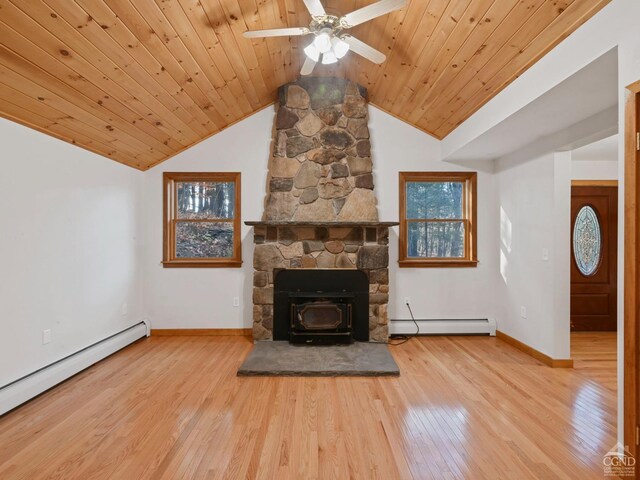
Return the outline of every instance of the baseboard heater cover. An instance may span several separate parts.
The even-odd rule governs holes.
[[[496,324],[495,319],[488,318],[482,319],[416,319],[420,329],[420,335],[485,335],[496,336]],[[415,324],[412,320],[400,319],[390,319],[390,335],[399,334],[403,335],[416,333],[416,328]]]
[[[33,372],[0,388],[0,415],[4,414],[83,370],[143,337],[148,336],[149,326],[147,321],[143,320],[139,323],[80,350]]]

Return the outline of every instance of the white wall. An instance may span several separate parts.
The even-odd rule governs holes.
[[[410,298],[413,312],[416,318],[440,319],[493,318],[495,313],[495,299],[492,289],[492,282],[497,256],[494,246],[497,239],[497,216],[493,207],[495,203],[494,177],[491,172],[478,171],[478,253],[479,265],[475,268],[399,268],[397,263],[398,255],[398,227],[393,228],[390,237],[390,287],[389,314],[391,319],[410,318],[404,302],[405,296]],[[375,188],[381,220],[399,220],[399,171],[452,171],[469,170],[462,167],[440,161],[440,142],[403,122],[371,106],[370,111],[370,124],[375,181]]]
[[[618,180],[618,161],[598,160],[574,161],[571,162],[571,178],[574,180]]]
[[[442,141],[443,158],[447,157],[518,111],[538,97],[614,47],[618,50],[619,131],[624,132],[624,104],[626,95],[625,86],[640,79],[640,38],[637,21],[640,16],[640,2],[636,0],[614,0],[536,63]],[[618,438],[623,439],[623,360],[624,347],[623,338],[624,236],[619,234],[618,304]],[[619,135],[618,178],[624,178],[624,135]],[[621,232],[624,227],[624,209],[620,208],[618,225]],[[619,184],[619,205],[623,205],[624,195],[624,186]],[[521,337],[521,341],[528,343],[528,337]]]
[[[0,276],[0,386],[5,384],[134,324],[142,319],[141,293],[137,258],[139,243],[137,237],[142,173],[61,141],[0,118],[1,165],[3,178],[0,194],[0,251],[4,252]],[[51,329],[52,342],[42,345],[42,331]],[[128,305],[128,314],[122,315],[123,303]]]
[[[144,295],[148,316],[154,329],[171,328],[246,328],[252,326],[252,275],[253,243],[252,228],[242,225],[242,250],[243,266],[239,268],[163,268],[161,264],[162,258],[162,173],[168,171],[241,172],[241,203],[242,221],[261,220],[266,189],[266,182],[274,113],[274,107],[269,107],[200,143],[175,157],[144,173],[144,206],[145,218],[143,266],[144,270]],[[233,307],[233,297],[240,297],[240,307]]]
[[[252,320],[252,230],[246,226],[242,227],[243,265],[241,269],[192,269],[162,268],[162,171],[240,171],[242,175],[242,220],[259,220],[262,216],[274,111],[271,106],[145,173],[144,186],[144,208],[146,221],[144,262],[145,294],[148,315],[154,328],[250,328]],[[393,230],[390,240],[391,285],[390,304],[390,318],[409,318],[402,299],[410,297],[415,316],[422,318],[485,318],[493,315],[494,308],[490,282],[495,255],[492,245],[495,240],[495,217],[491,207],[494,191],[491,174],[480,172],[478,180],[479,198],[479,266],[474,269],[401,269],[397,268],[398,248],[397,229]],[[371,106],[371,131],[375,186],[381,220],[398,220],[398,172],[414,170],[460,170],[460,167],[440,162],[439,141]],[[235,295],[242,300],[239,308],[232,305]]]
[[[570,269],[571,247],[571,180],[572,152],[556,152],[553,154],[554,160],[554,175],[553,186],[554,190],[552,215],[553,221],[553,242],[549,257],[553,270],[553,317],[550,319],[551,323],[550,330],[553,337],[553,358],[562,359],[570,358],[570,294],[571,276]]]
[[[573,150],[571,156],[572,163],[571,168],[571,178],[574,180],[618,180],[618,146],[620,139],[618,134],[609,137]]]
[[[558,158],[551,153],[514,166],[502,161],[497,162],[496,186],[498,193],[498,208],[500,217],[499,272],[495,295],[499,298],[497,312],[497,325],[499,330],[554,358],[569,358],[569,342],[568,293],[569,271],[563,267],[567,262],[566,252],[569,246],[569,239],[557,232],[555,226],[555,216],[569,216],[561,196],[570,196],[570,158]],[[558,291],[564,280],[568,284],[562,289],[567,291],[566,300]],[[523,306],[526,310],[526,319],[522,314]]]

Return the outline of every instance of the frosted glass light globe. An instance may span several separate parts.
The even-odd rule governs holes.
[[[338,59],[344,57],[349,50],[350,46],[345,42],[337,37],[333,37],[331,41],[333,51]]]
[[[320,52],[316,47],[314,43],[309,44],[304,50],[305,54],[311,59],[316,62],[319,60]]]
[[[314,40],[313,43],[320,53],[328,52],[331,48],[331,38],[329,34],[325,32],[322,32],[317,35]]]
[[[330,50],[323,54],[322,60],[322,64],[332,64],[337,62],[338,60],[334,52]]]

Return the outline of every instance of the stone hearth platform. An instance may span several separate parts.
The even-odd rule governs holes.
[[[237,376],[400,376],[399,368],[392,356],[386,344],[357,342],[350,345],[338,346],[325,346],[293,345],[285,341],[274,341],[270,342],[258,342],[238,370]]]

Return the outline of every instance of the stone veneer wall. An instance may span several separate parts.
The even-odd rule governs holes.
[[[303,268],[329,268],[358,269],[367,272],[369,279],[369,321],[370,341],[386,341],[388,337],[388,317],[387,310],[389,286],[388,261],[388,248],[389,228],[381,226],[375,227],[351,226],[254,226],[254,249],[253,308],[253,340],[272,340],[274,289],[274,269]]]
[[[263,221],[254,226],[253,337],[255,341],[272,339],[273,326],[274,270],[294,268],[326,268],[360,269],[368,274],[370,287],[369,328],[371,341],[386,341],[388,337],[388,225],[364,225],[363,222],[378,222],[377,204],[374,192],[366,94],[366,89],[344,79],[328,77],[304,77],[279,89]]]
[[[372,172],[371,149],[369,138],[366,89],[347,80],[329,77],[305,77],[293,83],[280,87],[275,124],[272,156],[270,160],[266,202],[263,221],[377,221],[378,217]]]

